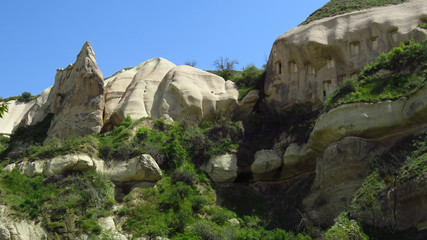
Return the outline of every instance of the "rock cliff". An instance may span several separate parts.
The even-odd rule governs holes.
[[[379,54],[410,40],[424,40],[427,36],[427,31],[418,25],[426,21],[427,7],[423,0],[414,0],[403,4],[380,7],[344,14],[315,21],[309,24],[300,26],[290,30],[281,36],[274,43],[270,55],[267,67],[267,74],[265,86],[265,92],[270,103],[279,111],[288,109],[295,104],[308,104],[317,109],[325,99],[331,93],[347,79],[358,74],[364,65],[368,64]]]

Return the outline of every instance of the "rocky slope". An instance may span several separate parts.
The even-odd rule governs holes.
[[[291,30],[278,38],[273,45],[267,68],[267,75],[264,87],[266,98],[259,102],[259,91],[251,91],[240,102],[235,84],[216,75],[188,66],[178,66],[162,58],[150,59],[133,68],[124,69],[104,80],[89,42],[84,45],[74,64],[58,71],[54,85],[46,90],[35,100],[25,104],[11,102],[9,111],[0,122],[0,133],[11,133],[14,127],[34,126],[50,115],[54,115],[47,132],[47,140],[42,147],[61,152],[61,144],[56,144],[54,139],[81,139],[82,146],[56,156],[43,158],[33,149],[18,159],[5,159],[4,173],[13,173],[17,170],[30,177],[46,175],[45,182],[55,181],[59,183],[73,172],[98,173],[114,185],[118,209],[99,216],[97,224],[119,239],[128,239],[141,235],[140,228],[148,237],[161,236],[178,236],[171,229],[191,234],[200,230],[221,233],[219,239],[230,237],[229,233],[252,225],[254,220],[244,214],[259,214],[269,221],[268,228],[302,229],[316,238],[316,233],[310,232],[310,226],[331,227],[343,214],[369,228],[383,228],[392,234],[402,231],[413,231],[420,236],[425,233],[427,218],[427,179],[425,171],[425,139],[419,140],[420,148],[401,156],[391,151],[409,136],[418,136],[427,129],[427,89],[425,85],[412,94],[394,99],[343,104],[316,116],[323,101],[349,77],[356,74],[380,53],[409,40],[426,40],[427,31],[418,25],[427,21],[427,8],[423,1],[415,0],[403,4],[358,11],[315,21]],[[33,221],[12,219],[13,212],[8,207],[0,205],[0,239],[46,239],[62,236],[86,239],[91,237],[75,230],[75,225],[94,218],[83,216],[81,220],[59,219],[66,225],[48,230]],[[392,171],[393,175],[385,175],[374,184],[387,186],[371,194],[373,199],[365,209],[356,204],[369,181],[380,171]],[[214,201],[234,210],[243,217],[237,220],[231,213],[221,212],[222,216],[215,215]],[[396,165],[373,166],[383,154],[392,152],[391,162],[398,158]],[[194,165],[205,172],[217,192],[211,200],[208,182],[204,177],[196,175]],[[257,144],[252,138],[267,139],[269,144]],[[244,120],[238,124],[217,116]],[[191,224],[187,226],[177,225],[170,218]],[[134,120],[147,117],[161,120],[141,120],[132,122],[128,117]],[[156,225],[151,229],[147,219],[154,219]],[[275,117],[279,127],[268,126]],[[377,209],[389,209],[393,205],[393,214]],[[308,132],[307,138],[298,136],[301,132]],[[256,128],[259,134],[247,135]],[[295,125],[285,127],[287,120]],[[159,182],[161,187],[149,190]],[[417,157],[418,164],[410,162]],[[216,225],[207,225],[211,219]],[[194,215],[189,221],[188,212]],[[358,208],[356,212],[351,212],[351,208]],[[92,134],[87,138],[78,138]]]

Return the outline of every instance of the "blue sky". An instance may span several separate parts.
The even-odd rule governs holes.
[[[196,67],[206,70],[214,68],[212,63],[221,56],[240,61],[237,70],[251,63],[259,67],[265,63],[274,40],[288,30],[295,27],[313,12],[325,4],[328,0],[301,0],[297,1],[279,0],[180,0],[99,1],[93,0],[77,1],[37,1],[3,0],[0,4],[0,96],[4,97],[20,95],[24,91],[30,92],[34,95],[53,85],[56,69],[65,67],[74,61],[85,41],[90,41],[95,52],[98,66],[106,77],[123,68],[137,65],[153,57],[163,57],[178,65],[184,64],[185,61],[197,61]]]

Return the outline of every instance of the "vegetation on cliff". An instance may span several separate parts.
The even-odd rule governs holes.
[[[383,53],[372,62],[364,67],[357,79],[349,79],[332,94],[328,98],[324,103],[326,111],[343,103],[358,102],[375,102],[383,100],[394,100],[403,97],[409,96],[424,86],[427,78],[427,47],[427,41],[415,42],[410,41],[407,45],[402,43],[399,47],[394,48],[387,53]]]
[[[304,25],[309,23],[313,21],[346,13],[354,11],[361,10],[374,7],[389,5],[394,4],[400,4],[409,0],[331,0],[322,7],[314,12],[303,22],[299,25]]]

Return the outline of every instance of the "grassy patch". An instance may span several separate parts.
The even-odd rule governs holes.
[[[353,219],[351,220],[347,217],[345,212],[339,215],[335,221],[335,224],[326,231],[322,236],[326,239],[345,239],[364,240],[368,240],[369,238],[362,230],[360,226],[359,225],[358,221]]]
[[[334,16],[350,12],[358,10],[368,9],[369,8],[394,4],[398,4],[408,1],[406,0],[331,0],[322,7],[314,12],[303,22],[299,25],[304,25],[316,20],[322,19],[328,17]]]
[[[108,181],[97,175],[89,174],[71,173],[47,178],[43,176],[37,176],[33,178],[28,177],[20,173],[16,170],[9,172],[0,172],[0,197],[2,204],[8,205],[14,209],[18,217],[24,217],[41,221],[43,226],[53,232],[62,232],[66,229],[65,222],[65,216],[75,216],[75,232],[82,232],[99,234],[101,230],[97,223],[97,219],[108,214],[112,205],[114,202],[112,184]]]
[[[215,192],[210,186],[205,175],[195,170],[193,165],[189,164],[185,164],[172,173],[172,177],[165,177],[158,182],[157,188],[147,189],[136,189],[125,198],[125,202],[126,206],[120,212],[129,217],[123,228],[133,232],[137,236],[145,236],[152,237],[159,236],[168,237],[172,239],[241,239],[311,239],[301,234],[297,235],[279,229],[265,230],[263,221],[257,217],[253,216],[242,216],[242,219],[234,212],[226,208],[215,205]],[[236,219],[238,224],[232,224],[229,219]]]
[[[387,53],[383,53],[379,56],[371,63],[365,66],[357,79],[352,79],[348,80],[338,89],[328,97],[324,104],[326,111],[343,103],[358,102],[363,101],[374,102],[382,100],[391,100],[406,96],[409,96],[424,86],[427,76],[427,56],[425,53],[427,50],[427,41],[422,42],[410,42],[406,45],[402,44],[398,47],[394,48]]]
[[[387,151],[372,161],[371,165],[372,170],[371,174],[367,177],[362,186],[356,193],[350,207],[350,214],[355,218],[360,217],[360,213],[365,213],[363,221],[371,225],[370,233],[373,235],[381,234],[386,236],[390,234],[397,234],[396,225],[399,219],[396,207],[399,189],[404,183],[414,181],[418,178],[424,177],[427,170],[427,131],[423,131],[416,135],[411,135],[404,138],[399,141]],[[381,222],[382,228],[377,227]]]

